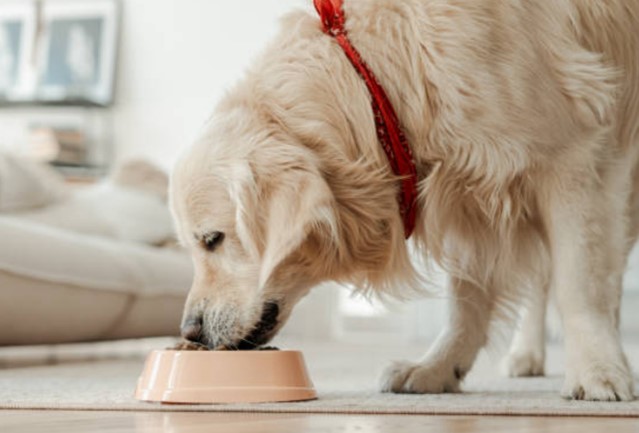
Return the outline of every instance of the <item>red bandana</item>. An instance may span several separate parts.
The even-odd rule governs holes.
[[[403,133],[394,109],[383,88],[348,38],[345,26],[345,16],[342,8],[343,0],[314,0],[315,7],[320,16],[325,33],[335,38],[354,67],[365,82],[372,98],[372,107],[374,114],[378,139],[384,150],[394,174],[401,177],[401,190],[398,196],[399,205],[404,224],[405,237],[409,238],[414,229],[416,217],[417,179],[416,170],[411,150]]]

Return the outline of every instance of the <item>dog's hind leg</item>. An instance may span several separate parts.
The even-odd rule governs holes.
[[[546,320],[548,285],[543,285],[528,298],[522,308],[519,326],[514,335],[509,352],[504,360],[503,368],[505,373],[511,377],[520,377],[543,376],[544,372],[545,354]]]
[[[460,383],[472,366],[479,351],[487,342],[487,333],[495,303],[494,294],[469,282],[453,277],[450,282],[451,293],[449,322],[423,359],[418,362],[396,362],[383,372],[381,387],[383,392],[410,393],[429,393],[458,392]]]

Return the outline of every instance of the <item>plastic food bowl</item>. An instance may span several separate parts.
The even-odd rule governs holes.
[[[316,399],[316,393],[306,369],[302,353],[298,351],[192,351],[158,350],[150,353],[138,382],[135,396],[138,400],[167,403],[196,403],[200,404],[213,403],[242,403],[298,401]]]

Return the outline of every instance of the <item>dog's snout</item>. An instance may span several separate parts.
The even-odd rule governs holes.
[[[253,323],[248,332],[244,329],[249,325],[238,320],[240,311],[236,308],[213,308],[209,307],[199,311],[199,313],[191,312],[184,317],[181,327],[181,336],[188,341],[204,345],[212,349],[222,346],[242,350],[252,350],[266,343],[272,338],[277,327],[280,310],[278,302],[264,302],[258,321]]]
[[[189,318],[182,324],[181,329],[181,336],[185,339],[189,341],[195,342],[199,342],[202,338],[202,317],[200,316],[196,318]]]

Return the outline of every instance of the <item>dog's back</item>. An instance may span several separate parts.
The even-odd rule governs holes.
[[[615,113],[617,144],[626,162],[625,167],[632,179],[632,192],[629,197],[628,210],[629,222],[628,249],[632,248],[639,234],[639,171],[637,167],[639,163],[639,0],[614,0],[603,2],[595,0],[571,0],[578,13],[575,17],[575,31],[580,42],[587,50],[603,53],[603,62],[613,65],[619,72],[617,109]]]
[[[603,54],[603,62],[614,66],[620,73],[617,121],[619,144],[639,147],[639,0],[613,0],[602,2],[598,0],[572,0],[577,14],[574,18],[575,31],[580,43],[588,50]]]

